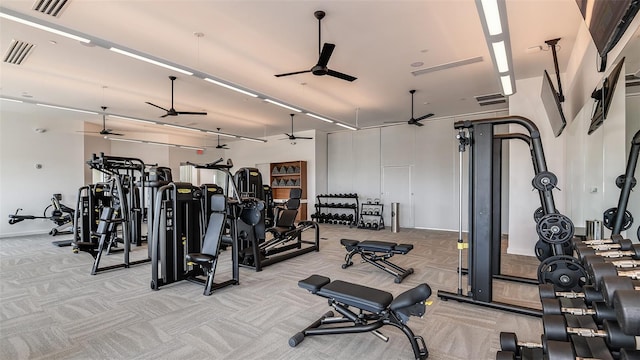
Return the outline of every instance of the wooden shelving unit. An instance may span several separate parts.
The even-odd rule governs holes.
[[[307,220],[307,161],[289,161],[287,162],[270,163],[270,183],[273,194],[273,198],[275,202],[284,201],[288,200],[291,188],[299,188],[303,191],[301,198],[302,202],[298,214],[297,220]]]

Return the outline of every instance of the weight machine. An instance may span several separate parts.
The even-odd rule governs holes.
[[[24,209],[18,208],[15,213],[9,215],[9,224],[12,225],[26,220],[45,219],[49,220],[55,223],[56,225],[49,233],[49,235],[56,236],[66,234],[72,234],[72,230],[67,230],[73,227],[74,210],[71,208],[60,203],[61,194],[53,194],[51,200],[51,204],[46,207],[43,211],[43,215],[41,216],[18,214]],[[53,241],[52,243],[57,246],[71,246],[71,240],[62,240],[60,241]],[[47,211],[51,208],[54,208],[48,216]]]
[[[540,310],[493,301],[492,287],[494,278],[530,282],[523,278],[511,278],[500,274],[501,228],[500,224],[501,214],[500,202],[502,141],[516,139],[523,140],[529,144],[535,176],[532,182],[539,194],[543,214],[539,222],[554,228],[542,233],[549,244],[554,254],[564,254],[562,243],[573,236],[573,225],[569,219],[558,213],[554,201],[552,190],[556,187],[557,178],[547,170],[545,157],[539,132],[535,124],[526,118],[517,116],[504,117],[455,122],[454,127],[458,132],[460,163],[460,202],[458,251],[459,249],[458,288],[457,293],[438,291],[438,296],[444,300],[452,299],[463,302],[534,316],[542,316]],[[468,245],[464,243],[462,235],[463,153],[469,146],[469,222]],[[529,135],[517,134],[495,134],[495,125],[520,125],[526,129]],[[469,292],[465,296],[462,289],[462,249],[468,249],[468,284]]]

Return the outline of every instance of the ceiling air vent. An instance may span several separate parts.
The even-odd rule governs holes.
[[[37,11],[44,14],[52,16],[57,17],[61,14],[68,2],[67,0],[36,0],[33,6],[33,10]]]
[[[640,77],[638,77],[634,74],[628,74],[626,75],[625,76],[625,85],[627,88],[630,87],[640,86]]]
[[[480,106],[485,106],[497,104],[506,103],[506,98],[501,94],[497,93],[495,94],[483,95],[479,96],[475,96],[476,101],[478,102]]]
[[[20,65],[32,51],[36,45],[16,40],[13,38],[9,47],[5,53],[3,58],[3,62],[18,65]]]

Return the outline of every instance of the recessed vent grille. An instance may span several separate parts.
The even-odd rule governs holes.
[[[485,106],[503,103],[506,103],[506,98],[501,94],[497,93],[495,94],[483,95],[479,96],[475,96],[476,101],[478,102],[480,106]]]
[[[33,6],[33,10],[37,11],[44,14],[52,16],[57,17],[61,14],[68,2],[67,0],[36,0]]]
[[[3,62],[18,65],[20,65],[33,50],[36,45],[13,39],[12,39],[11,43],[5,54],[3,58]]]
[[[422,75],[428,73],[443,70],[470,64],[483,61],[483,58],[480,56],[472,58],[451,62],[447,63],[438,65],[428,68],[426,68],[410,72],[415,76]]]
[[[627,87],[631,87],[640,86],[640,78],[638,77],[633,74],[627,74],[625,77],[625,86]]]

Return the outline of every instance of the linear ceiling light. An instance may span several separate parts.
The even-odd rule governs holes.
[[[17,22],[42,30],[59,35],[75,40],[85,43],[90,43],[90,40],[86,38],[72,34],[68,32],[60,30],[47,26],[38,23],[33,21],[28,20],[6,13],[6,9],[0,9],[0,17]]]
[[[212,83],[235,91],[253,97],[258,97],[258,95],[252,93],[230,85],[221,82],[210,78],[205,78],[204,80]]]
[[[515,79],[512,58],[505,0],[476,0],[476,5],[480,18],[487,45],[490,51],[493,63],[499,78],[503,93],[506,97],[515,93]]]
[[[301,112],[301,110],[278,102],[270,99],[265,99],[265,101],[281,107],[294,111],[299,112]]]
[[[23,103],[23,101],[22,100],[6,98],[2,97],[0,97],[0,100],[12,102]]]
[[[330,123],[334,123],[334,121],[311,113],[306,113],[306,115],[307,115],[314,118]]]
[[[344,124],[336,122],[335,124],[348,129],[356,131],[357,129],[351,126]]]
[[[207,133],[215,135],[224,136],[222,137],[238,138],[238,136],[234,135],[227,134],[213,131],[206,131]]]
[[[41,103],[36,103],[37,106],[52,108],[63,110],[78,112],[83,113],[98,115],[98,112],[96,112],[84,110],[72,108],[59,106],[54,105],[50,105]]]
[[[186,145],[175,144],[162,142],[151,141],[132,139],[117,138],[109,137],[105,137],[105,139],[111,140],[113,141],[130,142],[146,144],[152,145],[172,147],[188,149],[197,150],[205,150],[201,147],[197,147]]]
[[[114,47],[110,47],[109,50],[113,51],[120,54],[124,55],[143,61],[159,66],[172,70],[188,75],[193,75],[193,73],[189,71],[167,64],[162,62],[145,57],[131,52]]]

